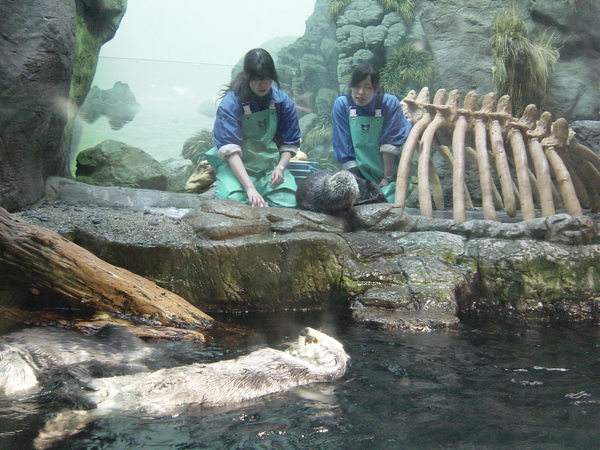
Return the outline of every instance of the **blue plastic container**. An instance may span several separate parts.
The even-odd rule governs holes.
[[[310,174],[318,171],[318,162],[308,161],[290,161],[287,166],[287,169],[292,173],[295,178],[297,185],[305,178]]]

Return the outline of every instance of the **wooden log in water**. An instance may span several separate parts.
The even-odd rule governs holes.
[[[111,265],[51,230],[33,225],[10,214],[0,207],[0,268],[12,278],[40,291],[51,293],[65,300],[75,308],[86,308],[98,311],[133,316],[164,326],[201,329],[209,328],[215,323],[212,318],[179,296],[161,287],[147,279],[122,268]]]

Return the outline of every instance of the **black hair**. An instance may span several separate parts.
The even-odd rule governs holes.
[[[379,72],[377,68],[371,64],[364,63],[355,67],[352,73],[350,84],[351,89],[359,84],[369,76],[371,77],[371,82],[373,86],[376,90],[380,87],[380,76]]]
[[[223,90],[222,95],[229,91],[234,91],[244,102],[255,96],[249,86],[249,81],[253,80],[270,79],[279,86],[279,80],[273,59],[267,51],[261,48],[256,48],[247,52],[244,58],[243,66],[243,70],[235,76],[229,85]]]

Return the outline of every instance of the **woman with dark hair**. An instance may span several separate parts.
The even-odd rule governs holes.
[[[353,70],[350,84],[351,94],[338,97],[334,103],[332,115],[333,129],[332,140],[334,156],[344,169],[379,185],[390,203],[394,203],[398,156],[411,128],[410,124],[404,115],[398,97],[381,92],[379,71],[371,64],[361,64]]]
[[[231,82],[225,90],[218,108],[213,131],[213,135],[216,147],[208,151],[206,156],[216,173],[216,198],[237,200],[255,206],[269,206],[296,207],[295,192],[297,188],[293,175],[285,168],[289,161],[296,153],[300,143],[300,132],[295,106],[289,96],[273,86],[273,81],[279,87],[278,77],[272,56],[264,49],[253,49],[245,55],[243,69]]]

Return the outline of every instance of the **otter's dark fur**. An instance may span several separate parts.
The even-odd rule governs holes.
[[[380,187],[375,183],[369,180],[367,180],[361,177],[355,176],[357,182],[359,187],[359,195],[354,204],[355,205],[359,205],[375,203],[387,203],[387,199]]]
[[[298,208],[307,210],[335,215],[339,215],[348,212],[355,205],[387,201],[379,186],[372,182],[356,176],[346,170],[336,171],[323,170],[310,174],[299,184],[296,196]]]

